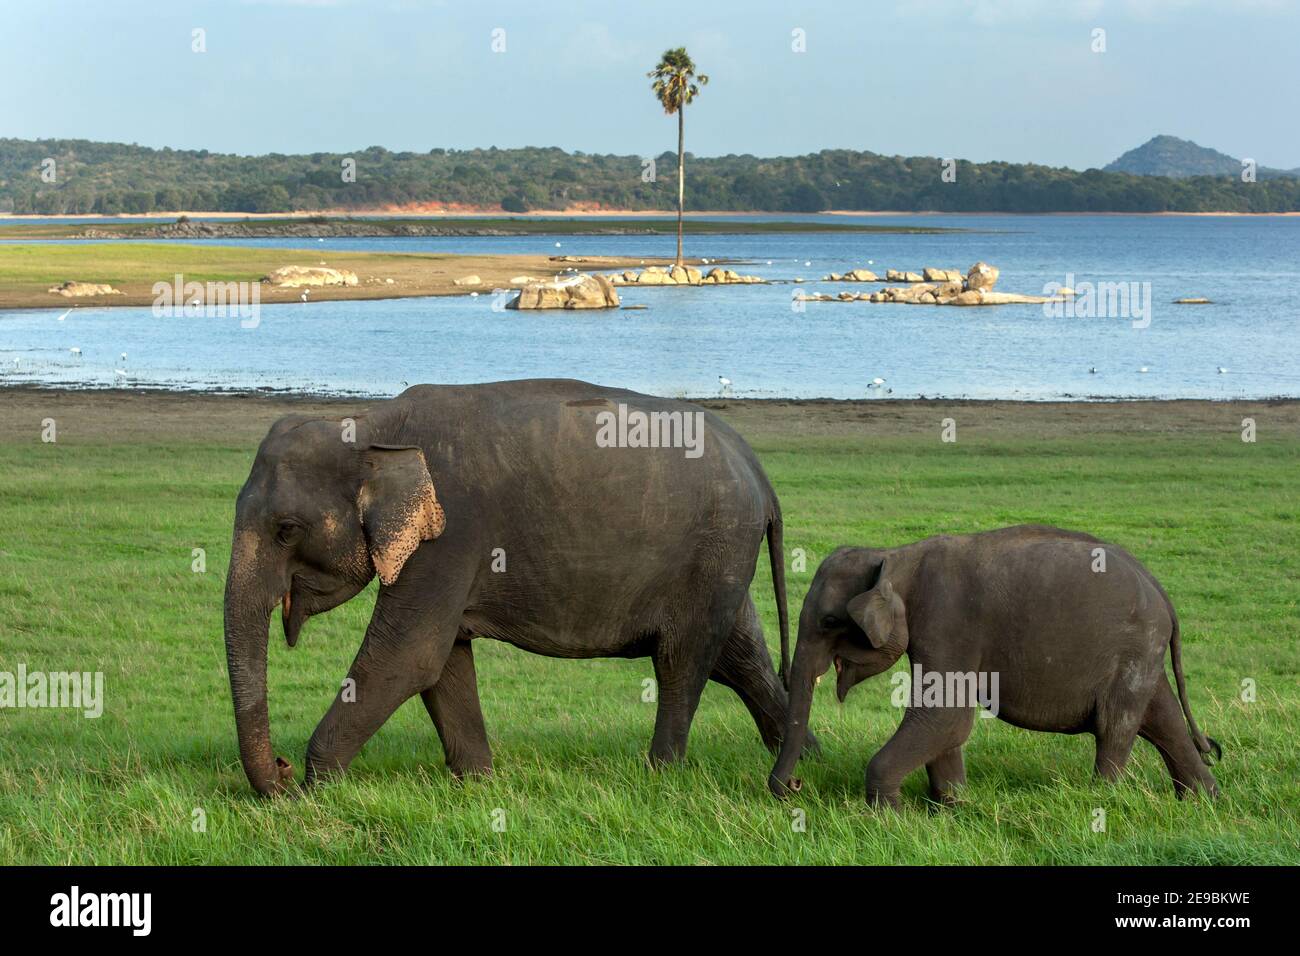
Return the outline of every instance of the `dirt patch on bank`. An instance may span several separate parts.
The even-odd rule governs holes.
[[[878,400],[700,400],[696,404],[713,410],[754,443],[794,435],[857,440],[872,436],[883,437],[933,432],[938,442],[945,418],[954,419],[957,437],[1064,438],[1092,434],[1201,434],[1240,439],[1243,418],[1254,418],[1260,438],[1300,440],[1300,400],[1211,402],[1199,400],[1053,403],[882,399]],[[226,443],[254,448],[274,421],[287,414],[336,416],[364,411],[374,400],[275,394],[234,394],[132,390],[70,390],[18,387],[0,389],[5,414],[0,417],[0,443],[40,442],[43,419],[56,419],[59,443]]]

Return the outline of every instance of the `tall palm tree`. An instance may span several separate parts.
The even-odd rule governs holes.
[[[677,245],[676,264],[680,266],[684,257],[682,249],[684,198],[684,107],[692,102],[709,80],[708,75],[696,74],[696,67],[683,46],[665,52],[656,67],[647,76],[653,80],[652,89],[667,115],[676,114],[678,119],[678,168]]]

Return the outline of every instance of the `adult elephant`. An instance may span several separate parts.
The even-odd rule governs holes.
[[[242,764],[255,790],[268,795],[291,785],[294,771],[270,744],[266,678],[268,617],[280,603],[286,640],[293,647],[306,620],[352,599],[377,573],[381,583],[367,633],[338,695],[313,734],[306,754],[305,784],[344,771],[363,745],[404,701],[420,693],[442,741],[448,765],[455,774],[490,771],[491,757],[478,698],[471,639],[484,636],[553,658],[652,657],[658,686],[658,707],[650,754],[654,762],[670,762],[684,756],[690,724],[707,679],[732,687],[750,710],[766,746],[778,749],[786,720],[787,694],[774,671],[748,590],[763,539],[767,537],[781,636],[782,678],[788,667],[788,631],[779,503],[755,455],[741,437],[712,414],[688,404],[567,380],[529,380],[465,386],[417,386],[350,419],[283,418],[269,430],[238,499],[224,611],[226,649]]]

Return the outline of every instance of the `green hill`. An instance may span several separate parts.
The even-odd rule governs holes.
[[[1243,168],[1240,160],[1213,149],[1207,148],[1190,141],[1167,135],[1158,135],[1141,146],[1127,152],[1105,167],[1105,171],[1138,175],[1180,178],[1199,176],[1220,176],[1239,177]],[[1300,175],[1298,170],[1281,170],[1259,167],[1256,172],[1258,178]]]
[[[85,141],[0,139],[0,212],[58,215],[166,212],[180,210],[248,212],[397,208],[423,203],[453,204],[468,210],[594,209],[669,210],[675,207],[675,154],[655,156],[655,181],[644,181],[642,157],[564,152],[557,148],[484,149],[393,152],[377,145],[349,154],[324,153],[250,156]],[[1300,211],[1300,180],[1276,179],[1247,184],[1234,175],[1174,179],[1095,170],[1079,171],[1028,164],[956,162],[956,182],[944,182],[941,159],[891,156],[852,150],[826,150],[802,156],[765,158],[746,155],[687,157],[687,205],[694,210],[789,212],[802,213],[833,209],[974,212],[1267,212]],[[344,160],[355,161],[355,182],[344,182]],[[41,178],[53,158],[54,182]]]

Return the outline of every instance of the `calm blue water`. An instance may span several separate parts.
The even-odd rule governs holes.
[[[200,388],[271,388],[389,395],[417,382],[455,383],[538,376],[570,376],[664,395],[715,396],[723,374],[737,396],[861,398],[884,394],[865,387],[875,377],[884,378],[894,397],[1067,398],[1300,396],[1300,218],[1065,216],[901,216],[864,219],[873,223],[957,227],[968,232],[942,235],[771,234],[688,237],[688,255],[748,260],[740,271],[776,278],[808,280],[804,284],[690,289],[623,288],[623,303],[648,305],[645,311],[554,313],[493,311],[491,296],[263,306],[257,329],[242,329],[237,318],[154,318],[149,309],[81,305],[58,322],[63,309],[0,312],[0,382]],[[980,258],[1001,268],[998,290],[1039,294],[1050,281],[1151,283],[1150,325],[1136,329],[1129,318],[1050,317],[1033,305],[966,309],[859,303],[807,303],[802,313],[791,307],[792,292],[876,288],[817,282],[822,275],[854,268],[966,268]],[[671,256],[675,239],[667,236],[535,236],[431,239],[230,240],[227,244],[316,249],[327,263],[332,250],[581,254]],[[1174,306],[1173,298],[1208,295],[1213,306]]]

